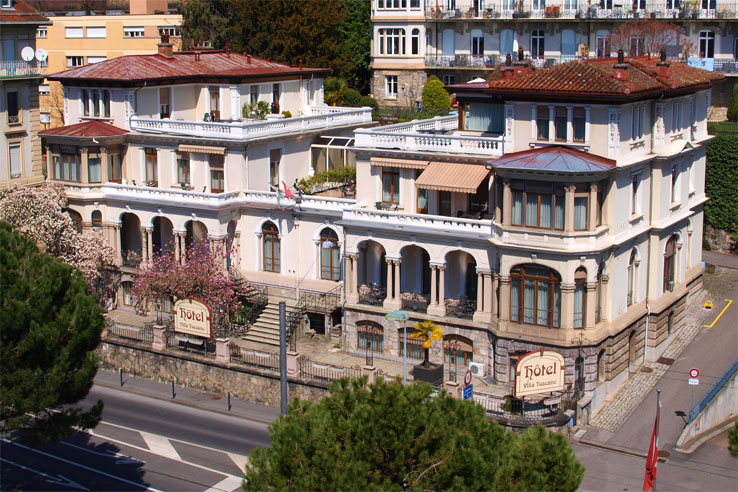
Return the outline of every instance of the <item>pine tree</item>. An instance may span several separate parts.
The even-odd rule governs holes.
[[[563,491],[576,490],[583,478],[584,468],[577,460],[567,440],[563,435],[547,431],[543,426],[528,429],[520,438],[513,461],[517,467],[514,476],[512,490],[552,490]]]
[[[453,399],[442,392],[431,399],[432,387],[418,383],[405,387],[398,381],[388,383],[381,379],[369,386],[365,380],[343,379],[332,384],[331,395],[315,403],[293,400],[288,413],[270,427],[271,447],[252,451],[244,482],[244,490],[402,490],[405,483],[411,490],[508,490],[513,487],[539,489],[521,477],[514,476],[517,469],[512,461],[522,444],[522,440],[486,417],[483,407],[468,400]],[[546,490],[569,490],[568,485],[578,486],[582,476],[567,477],[577,459],[558,448],[568,449],[567,443],[549,435],[543,430],[548,445],[541,450],[551,451],[564,461],[545,460],[539,467],[547,480],[538,480]],[[530,455],[539,457],[537,449]]]
[[[79,271],[48,254],[39,252],[36,245],[21,234],[13,232],[7,223],[0,221],[0,347],[0,420],[3,431],[24,430],[30,437],[43,441],[58,440],[66,434],[71,426],[91,428],[99,421],[102,410],[102,401],[87,410],[68,406],[76,403],[87,395],[97,371],[97,360],[93,352],[99,342],[104,323],[101,311],[94,296],[88,294],[85,280]]]

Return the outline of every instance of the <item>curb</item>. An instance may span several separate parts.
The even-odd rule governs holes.
[[[183,401],[151,394],[140,391],[102,382],[95,381],[94,385],[111,389],[127,392],[135,395],[158,400],[168,402],[201,410],[251,421],[269,425],[274,422],[274,420],[270,421],[262,418],[250,416],[246,416],[218,409],[208,408],[208,407],[192,403],[183,402]]]
[[[583,445],[602,449],[628,455],[646,459],[648,454],[634,451],[626,450],[616,447],[601,443],[592,442],[592,441],[581,440],[577,442]]]

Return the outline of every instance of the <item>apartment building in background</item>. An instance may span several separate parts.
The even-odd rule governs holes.
[[[44,182],[42,160],[41,143],[36,136],[40,129],[39,116],[39,85],[46,73],[42,63],[36,59],[36,42],[35,35],[37,28],[46,27],[50,24],[49,20],[22,0],[0,0],[0,189],[13,184],[34,185]]]
[[[49,10],[45,13],[51,21],[51,25],[40,26],[36,33],[36,42],[39,48],[45,49],[48,55],[48,73],[55,73],[68,69],[87,65],[122,56],[156,53],[162,35],[167,35],[176,50],[181,48],[180,26],[183,18],[176,10],[169,13],[167,0],[135,0],[106,2],[106,10],[85,10],[86,5],[82,2],[60,0],[55,2],[43,1],[42,7]],[[52,128],[64,125],[63,93],[58,82],[44,81],[40,88],[41,94],[41,122],[43,128]]]
[[[614,26],[630,20],[647,19],[673,23],[683,28],[694,49],[687,56],[690,65],[725,74],[727,78],[713,89],[713,104],[725,107],[738,78],[738,3],[734,0],[587,0],[372,0],[372,93],[382,106],[415,106],[421,98],[427,76],[436,75],[446,84],[464,83],[477,78],[487,78],[493,68],[502,64],[508,54],[516,58],[519,47],[523,49],[525,57],[539,67],[549,66],[586,56],[594,58],[616,56],[607,39]],[[634,38],[627,56],[642,55],[642,45]],[[669,60],[681,57],[680,49],[675,45],[668,50]]]

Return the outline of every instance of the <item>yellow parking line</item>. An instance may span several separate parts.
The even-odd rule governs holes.
[[[732,304],[733,300],[729,299],[723,299],[729,303],[725,306],[725,307],[718,315],[712,323],[708,325],[703,325],[703,326],[711,329],[720,318],[723,314],[730,306]]]

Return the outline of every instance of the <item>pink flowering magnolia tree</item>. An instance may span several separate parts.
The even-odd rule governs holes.
[[[171,245],[165,248],[160,255],[155,255],[150,265],[143,265],[132,286],[132,293],[141,301],[141,309],[148,310],[161,299],[170,299],[174,301],[185,298],[196,298],[210,306],[215,319],[223,320],[243,307],[240,300],[246,293],[246,285],[232,277],[223,267],[223,258],[228,252],[222,246],[201,241],[186,247],[184,252],[186,260],[183,264],[178,262]]]
[[[66,209],[68,203],[64,188],[59,185],[46,185],[38,187],[21,187],[16,185],[0,192],[0,220],[8,222],[13,229],[27,236],[37,244],[40,250],[60,258],[66,263],[80,270],[92,291],[98,289],[106,271],[113,267],[114,252],[99,233],[92,231],[81,233],[77,232],[74,222]]]

